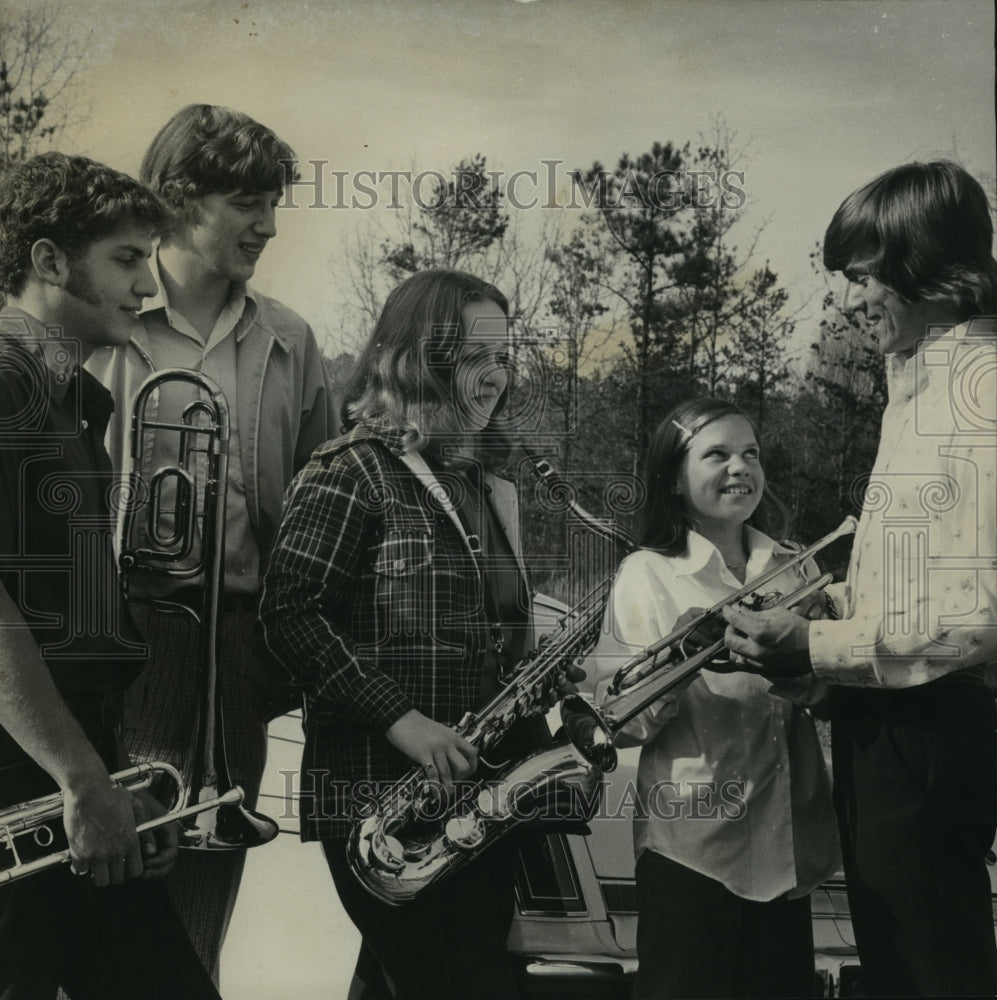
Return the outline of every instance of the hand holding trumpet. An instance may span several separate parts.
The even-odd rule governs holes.
[[[72,871],[76,874],[89,876],[97,888],[139,877],[162,879],[172,868],[177,856],[177,829],[174,823],[138,834],[137,827],[146,821],[165,814],[165,808],[146,790],[131,791],[103,776],[86,779],[65,792],[64,825],[70,850]]]
[[[803,675],[812,671],[809,650],[810,619],[793,610],[778,608],[761,611],[747,611],[734,607],[724,609],[724,617],[728,624],[724,637],[731,655],[730,662],[737,669],[760,674],[771,679]]]
[[[738,671],[757,673],[772,679],[800,675],[810,672],[812,668],[809,655],[809,627],[811,621],[828,617],[828,600],[825,591],[808,592],[803,600],[789,608],[780,607],[753,609],[744,601],[721,608],[720,614],[705,617],[684,641],[685,650],[693,652],[706,648],[722,639],[727,649],[706,663],[704,668],[723,673]],[[702,609],[694,608],[686,612],[678,621],[676,627],[681,627],[706,613]]]
[[[71,855],[71,868],[76,875],[89,875],[96,887],[118,884],[128,878],[139,877],[143,869],[140,847],[134,824],[130,793],[123,788],[111,783],[107,776],[96,775],[71,786],[65,792],[64,825]]]
[[[737,669],[760,674],[770,679],[799,676],[812,672],[809,650],[809,631],[811,621],[831,617],[832,609],[825,591],[820,590],[807,594],[805,599],[787,608],[780,607],[752,610],[740,605],[724,608],[723,615],[728,625],[723,637],[730,653],[730,661]]]

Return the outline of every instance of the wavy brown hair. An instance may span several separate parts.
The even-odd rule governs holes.
[[[191,104],[176,112],[155,136],[145,154],[140,169],[140,179],[166,202],[176,217],[182,217],[191,199],[205,194],[243,192],[248,194],[272,190],[280,192],[295,180],[295,155],[292,149],[270,129],[243,113],[224,107],[205,104]]]
[[[31,249],[39,239],[49,239],[72,260],[82,255],[93,242],[106,236],[128,221],[147,226],[154,233],[160,232],[167,214],[159,199],[132,177],[85,157],[47,152],[12,166],[0,175],[0,290],[16,298],[24,291],[31,265]]]
[[[926,301],[952,304],[962,321],[975,314],[993,313],[997,307],[997,263],[992,254],[993,227],[987,197],[981,185],[962,166],[942,160],[926,163],[909,163],[885,172],[848,196],[837,210],[825,233],[823,262],[830,271],[862,270],[909,302]]]
[[[389,294],[370,338],[345,389],[341,411],[344,431],[360,423],[375,429],[401,433],[404,446],[412,450],[434,449],[450,441],[467,440],[455,411],[454,378],[458,350],[468,334],[462,311],[468,303],[492,301],[508,316],[508,299],[493,285],[468,273],[450,269],[429,269],[413,274]],[[508,387],[498,401],[487,428],[472,435],[476,449],[490,454],[489,465],[499,464],[508,452],[508,441],[501,416],[508,394]]]

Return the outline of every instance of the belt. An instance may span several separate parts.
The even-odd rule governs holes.
[[[223,592],[220,602],[220,608],[224,613],[237,612],[257,613],[259,601],[259,596],[255,594],[248,594],[236,592]],[[203,606],[205,598],[205,588],[196,586],[186,586],[178,589],[163,599],[182,603],[196,610]]]

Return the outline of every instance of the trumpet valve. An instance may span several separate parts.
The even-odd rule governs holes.
[[[759,593],[755,592],[748,595],[739,602],[741,609],[748,611],[763,611],[776,606],[784,598],[782,592],[776,590],[764,593]]]

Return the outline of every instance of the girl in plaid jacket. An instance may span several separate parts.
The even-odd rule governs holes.
[[[488,472],[508,454],[500,424],[508,386],[508,304],[497,288],[459,271],[431,270],[415,274],[391,293],[348,388],[342,410],[346,434],[320,447],[289,487],[281,525],[265,581],[261,612],[265,643],[305,697],[305,745],[302,772],[302,838],[321,841],[342,902],[397,998],[515,997],[518,991],[505,946],[513,909],[512,853],[501,845],[416,901],[395,909],[371,897],[348,870],[344,843],[358,808],[370,803],[380,782],[396,781],[416,764],[445,785],[474,773],[477,751],[451,728],[467,712],[495,692],[502,669],[529,649],[529,587],[520,551],[514,485]]]

